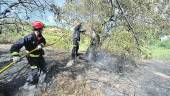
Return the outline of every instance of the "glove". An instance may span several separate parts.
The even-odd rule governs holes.
[[[44,44],[42,43],[38,45],[37,48],[39,50],[41,50],[44,46]]]
[[[82,29],[79,31],[83,33],[87,31]]]
[[[13,62],[18,62],[22,59],[18,56],[14,56],[13,58]]]

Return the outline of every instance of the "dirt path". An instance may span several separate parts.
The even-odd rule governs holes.
[[[161,60],[146,60],[139,64],[137,64],[137,67],[133,65],[129,62],[125,64],[122,73],[117,73],[117,68],[118,63],[120,63],[118,57],[115,56],[106,55],[106,54],[100,54],[97,61],[96,62],[88,62],[86,60],[85,61],[83,55],[80,55],[79,59],[78,59],[78,63],[70,67],[66,67],[66,64],[70,61],[70,53],[69,52],[64,52],[60,50],[45,49],[46,53],[45,57],[48,64],[49,72],[48,77],[49,77],[48,87],[46,87],[46,90],[40,90],[36,92],[39,92],[39,96],[68,96],[68,95],[71,95],[71,96],[170,96],[170,62],[167,60],[166,61],[161,61]],[[8,49],[10,47],[10,45],[0,45],[0,65],[2,65],[2,61],[5,64],[7,63],[3,61],[7,61],[10,60],[10,55],[8,54]],[[6,79],[6,82],[10,82],[9,84],[12,84],[12,87],[10,85],[11,89],[6,85],[3,85],[7,83],[0,84],[1,85],[0,93],[6,91],[5,89],[10,89],[10,90],[15,87],[15,89],[18,82],[17,81],[20,81],[20,84],[23,79],[18,78],[10,81],[9,79],[12,78],[12,76]],[[16,70],[18,70],[25,65],[27,65],[26,60],[24,60],[18,64],[15,65],[14,67],[4,74],[10,73]],[[3,77],[4,75],[0,74],[0,77]],[[21,95],[16,95],[16,96],[21,96]],[[18,75],[19,78],[21,75]],[[17,93],[19,90],[16,90]],[[29,96],[33,96],[29,94]],[[22,75],[24,77],[25,75]],[[11,83],[13,81],[13,83]]]
[[[133,82],[134,80],[134,84],[136,89],[136,96],[170,96],[170,67],[170,63],[169,61],[153,60],[147,60],[149,61],[144,61],[142,65],[140,65],[138,69],[133,72],[135,73],[129,74]]]

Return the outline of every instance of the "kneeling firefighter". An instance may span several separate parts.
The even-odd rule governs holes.
[[[42,34],[43,29],[45,25],[41,22],[40,21],[36,21],[32,23],[33,31],[32,33],[19,40],[15,43],[12,46],[10,50],[11,53],[13,57],[13,61],[17,62],[21,60],[20,59],[19,53],[20,49],[24,46],[27,52],[29,52],[34,49],[37,48],[37,50],[33,52],[28,55],[27,56],[28,63],[30,64],[31,71],[29,73],[27,78],[27,82],[30,84],[37,84],[39,80],[39,76],[40,72],[46,73],[46,64],[43,56],[44,54],[44,50],[42,48],[45,46],[46,42],[46,41]]]

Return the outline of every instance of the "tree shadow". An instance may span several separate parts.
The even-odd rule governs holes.
[[[12,59],[8,61],[4,61],[0,62],[0,68],[1,68],[8,64],[12,62]]]
[[[19,88],[24,85],[26,81],[26,77],[18,77],[20,78],[16,78],[12,80],[9,82],[3,83],[5,82],[0,82],[0,93],[4,95],[5,96],[16,96],[14,94],[19,91]]]
[[[4,54],[10,53],[6,51],[0,51],[0,56]]]
[[[67,71],[68,69],[69,68],[64,68],[67,64],[67,63],[70,59],[71,58],[66,58],[64,59],[59,61],[57,60],[51,60],[45,61],[48,63],[47,67],[47,71],[46,75],[45,82],[48,83],[52,80],[52,78],[58,74],[63,71]]]

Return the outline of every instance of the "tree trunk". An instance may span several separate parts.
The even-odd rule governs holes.
[[[0,26],[0,34],[2,34],[2,26]]]

